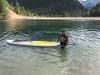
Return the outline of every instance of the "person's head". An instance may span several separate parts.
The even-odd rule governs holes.
[[[60,34],[65,35],[65,31],[61,31],[63,32]]]

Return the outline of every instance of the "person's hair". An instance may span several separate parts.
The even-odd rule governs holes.
[[[65,31],[62,31],[62,33],[65,33]]]

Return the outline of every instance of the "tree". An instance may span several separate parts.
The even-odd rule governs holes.
[[[100,17],[100,2],[96,4],[97,5],[93,7],[90,11],[90,16]]]

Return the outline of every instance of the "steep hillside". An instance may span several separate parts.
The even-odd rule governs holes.
[[[0,0],[0,19],[6,18],[5,17],[7,13],[7,8],[11,8],[11,7],[7,1],[8,0]]]
[[[83,16],[83,12],[84,10],[83,6],[78,2],[80,1],[74,0],[9,0],[7,1],[15,7],[19,7],[16,5],[20,5],[23,9],[24,6],[24,8],[29,10],[38,15],[39,16]],[[18,13],[19,14],[17,10],[16,13]]]
[[[83,3],[81,4],[85,7],[83,8],[90,9],[94,6],[99,2],[100,2],[100,0],[78,0],[81,2],[79,3]]]

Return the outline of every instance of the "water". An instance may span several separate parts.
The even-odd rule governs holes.
[[[100,75],[100,32],[97,25],[100,24],[100,21],[68,21],[64,20],[60,21],[54,20],[46,20],[48,21],[40,20],[28,20],[16,21],[12,21],[0,20],[0,75]],[[57,41],[57,37],[58,39],[60,32],[63,30],[67,31],[66,32],[66,34],[69,38],[69,45],[64,49],[63,50],[58,47],[47,48],[35,47],[29,47],[12,45],[8,45],[6,42],[6,40],[10,39],[14,39],[33,40],[42,40]]]

